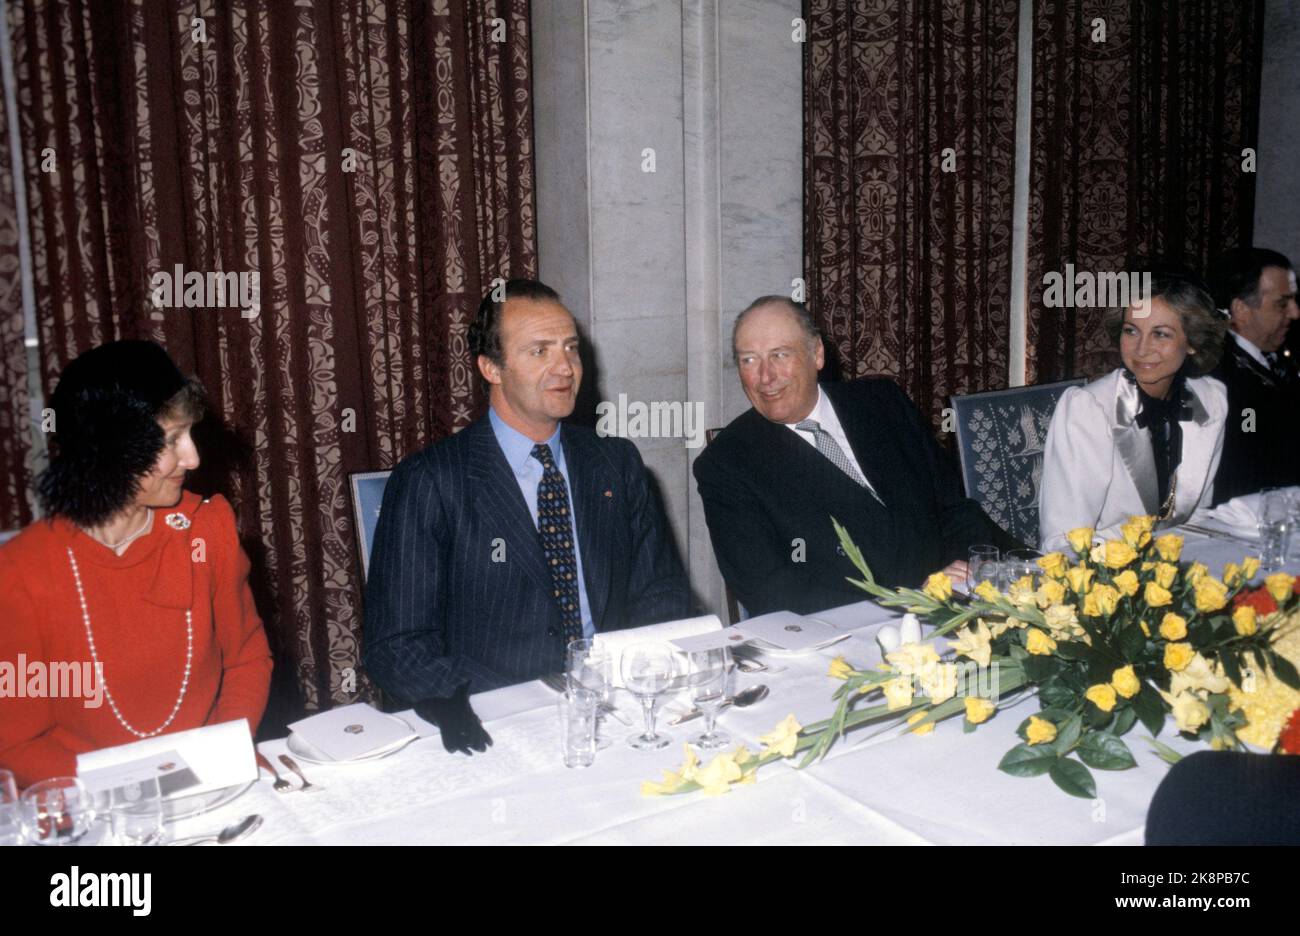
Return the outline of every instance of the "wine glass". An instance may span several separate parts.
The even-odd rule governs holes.
[[[1261,540],[1261,562],[1266,570],[1278,570],[1285,564],[1291,531],[1291,516],[1292,508],[1290,496],[1286,490],[1277,488],[1266,488],[1261,493],[1261,504],[1259,518],[1259,529]]]
[[[969,551],[967,575],[967,585],[968,593],[974,594],[975,589],[981,582],[988,581],[997,586],[1000,572],[999,551],[996,547],[989,545],[976,545],[970,547]]]
[[[1001,566],[1000,588],[1004,591],[1008,590],[1013,583],[1026,576],[1032,578],[1042,571],[1036,562],[1042,555],[1041,551],[1025,548],[1009,550],[1002,559]]]
[[[156,845],[162,842],[164,831],[163,804],[158,780],[153,777],[140,782],[125,784],[112,791],[112,804],[110,818],[113,836],[118,845]]]
[[[689,742],[702,749],[715,749],[727,746],[732,741],[728,733],[716,730],[716,719],[720,709],[729,695],[734,671],[730,651],[725,647],[692,652],[689,657],[690,673],[689,682],[693,704],[701,711],[704,721],[704,731]]]
[[[628,647],[622,652],[621,669],[623,683],[640,701],[644,712],[645,728],[643,733],[630,736],[627,743],[636,750],[657,750],[670,744],[670,738],[655,732],[655,707],[659,696],[675,683],[679,673],[677,656],[668,645],[657,643],[639,643]]]
[[[0,768],[0,846],[18,845],[22,843],[22,830],[19,812],[19,803],[15,777],[11,771]]]
[[[28,841],[38,845],[72,845],[81,840],[90,829],[96,814],[94,798],[76,777],[60,777],[39,782],[23,792],[20,798],[20,810],[24,832]]]
[[[610,704],[613,687],[613,662],[611,657],[591,639],[585,638],[571,641],[568,645],[566,655],[566,682],[570,694],[589,693],[594,699],[597,706],[597,749],[602,750],[609,747],[613,740],[606,734],[602,734],[599,729],[604,720],[602,710]]]

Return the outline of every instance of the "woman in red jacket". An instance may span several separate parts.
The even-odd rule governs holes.
[[[0,766],[10,768],[24,787],[47,777],[76,774],[76,754],[174,731],[243,718],[254,731],[266,706],[272,665],[267,640],[248,586],[249,561],[239,545],[231,506],[220,496],[205,500],[182,489],[186,474],[200,464],[190,431],[204,409],[198,381],[185,379],[162,348],[148,341],[117,341],[89,351],[67,365],[51,398],[55,421],[51,463],[37,483],[46,519],[34,522],[0,550]]]

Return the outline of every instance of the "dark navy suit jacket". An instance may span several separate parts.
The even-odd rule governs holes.
[[[879,584],[914,587],[955,559],[967,559],[970,545],[988,543],[1005,549],[1021,545],[993,523],[976,502],[965,497],[958,475],[906,394],[886,378],[823,385],[858,462],[887,507],[881,504],[823,455],[789,429],[751,409],[730,423],[695,461],[694,469],[715,554],[724,577],[749,614],[788,610],[806,614],[869,597],[846,580],[860,576],[839,545],[831,520],[833,516],[846,527]]]
[[[402,461],[388,480],[375,536],[366,591],[363,662],[379,686],[405,704],[450,695],[463,683],[474,693],[562,671],[564,652],[561,622],[540,540],[516,480],[486,418]],[[625,439],[599,437],[589,429],[564,425],[561,434],[569,475],[583,574],[596,632],[661,622],[686,616],[690,606],[689,584],[636,447]]]

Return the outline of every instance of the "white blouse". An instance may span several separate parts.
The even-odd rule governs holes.
[[[1068,530],[1092,526],[1102,538],[1118,537],[1120,527],[1131,515],[1156,515],[1159,510],[1157,477],[1149,430],[1136,425],[1140,391],[1119,369],[1085,386],[1068,388],[1056,405],[1046,441],[1039,497],[1040,545],[1045,552],[1064,548]],[[1189,521],[1198,510],[1208,509],[1212,501],[1212,486],[1221,455],[1228,406],[1225,385],[1212,377],[1197,377],[1184,381],[1191,398],[1192,420],[1181,422],[1182,442],[1181,461],[1176,472],[1176,487],[1172,516],[1158,526],[1167,527]]]

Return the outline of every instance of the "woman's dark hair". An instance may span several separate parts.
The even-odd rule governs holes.
[[[470,326],[468,334],[469,349],[472,357],[475,361],[480,354],[499,365],[503,363],[500,329],[502,315],[506,300],[514,298],[523,298],[535,301],[561,302],[560,297],[555,290],[538,281],[529,279],[512,279],[505,282],[501,288],[494,287],[480,302],[475,319]]]
[[[1182,372],[1189,377],[1201,376],[1213,370],[1221,357],[1227,322],[1217,311],[1212,297],[1198,277],[1186,270],[1156,268],[1151,271],[1151,299],[1161,298],[1178,313],[1189,344],[1189,353],[1183,365]],[[1110,307],[1104,314],[1104,328],[1118,346],[1124,324],[1127,307]],[[1141,265],[1133,265],[1133,269],[1142,269]]]
[[[140,479],[152,469],[166,441],[159,419],[198,421],[204,413],[204,392],[196,379],[184,377],[161,347],[150,341],[117,341],[92,349],[67,364],[49,401],[54,414],[50,464],[37,480],[37,494],[46,515],[61,515],[79,526],[88,527],[103,523],[129,505],[138,492]]]

